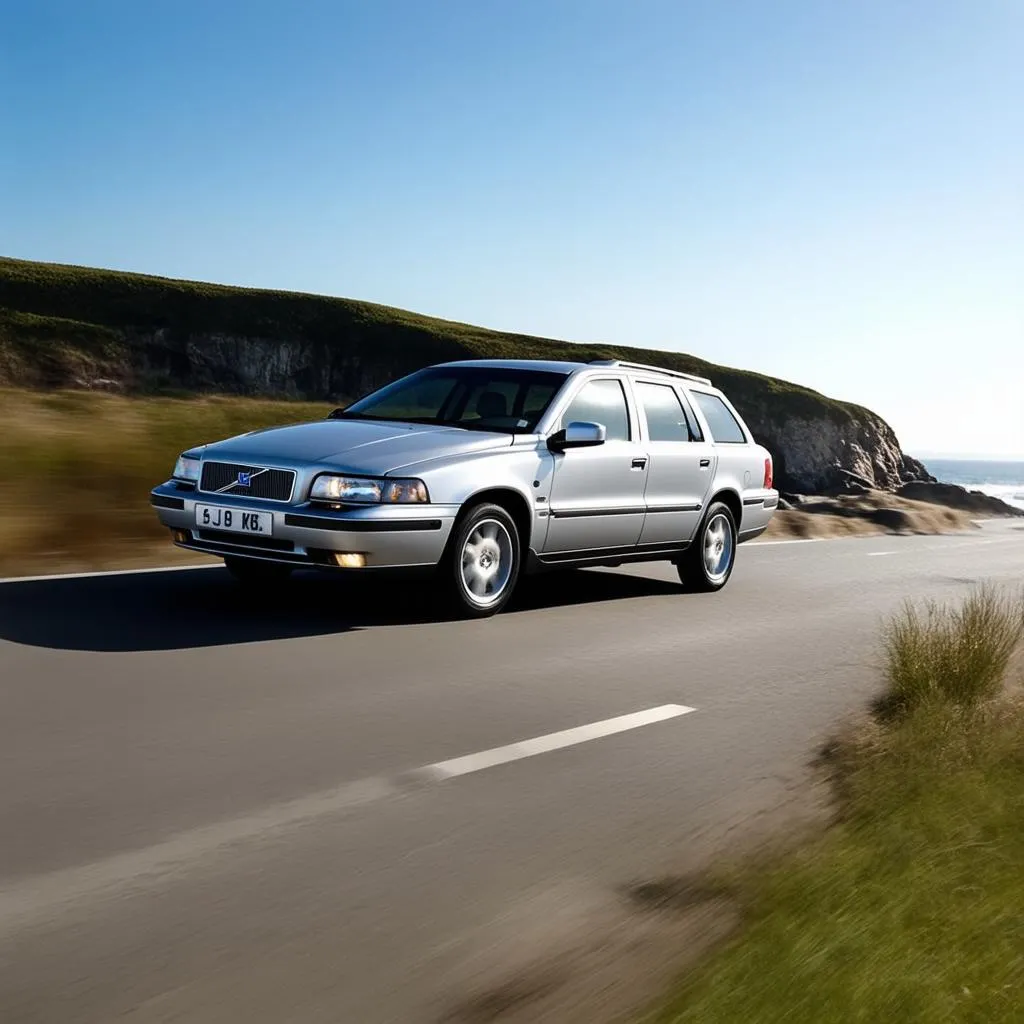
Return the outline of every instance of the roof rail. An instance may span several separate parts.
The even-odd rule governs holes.
[[[680,371],[652,365],[616,359],[597,359],[589,361],[589,365],[615,366],[630,369],[644,370],[672,376],[685,379],[706,385],[713,386],[709,379]]]

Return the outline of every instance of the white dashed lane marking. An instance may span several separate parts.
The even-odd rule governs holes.
[[[150,846],[118,853],[98,861],[6,883],[0,878],[0,936],[51,918],[64,910],[80,910],[85,902],[117,893],[135,893],[150,887],[164,885],[169,877],[178,876],[240,842],[258,840],[322,817],[350,813],[399,794],[516,761],[677,718],[696,710],[686,705],[667,704],[434,763],[398,775],[371,777],[271,805],[237,817],[186,830]]]

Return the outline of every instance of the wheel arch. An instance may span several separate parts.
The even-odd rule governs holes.
[[[720,502],[724,504],[729,508],[733,516],[738,537],[741,528],[742,512],[743,508],[740,496],[736,491],[728,488],[723,488],[714,493],[706,505],[709,509],[715,502]]]
[[[456,522],[460,521],[473,506],[488,502],[498,505],[505,509],[513,519],[519,534],[520,551],[523,556],[529,550],[533,523],[533,510],[527,498],[514,487],[487,487],[466,498],[461,507]]]

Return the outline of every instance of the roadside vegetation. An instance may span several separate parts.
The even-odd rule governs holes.
[[[837,799],[837,821],[821,838],[779,859],[741,869],[721,881],[737,899],[745,922],[733,940],[683,981],[667,1005],[645,1019],[653,1024],[772,1022],[819,1024],[859,1021],[1018,1023],[1024,1016],[1024,709],[1015,659],[1024,636],[1024,598],[983,587],[958,606],[909,607],[887,624],[882,640],[888,686],[869,723],[834,744],[827,758]]]
[[[168,478],[179,451],[192,445],[235,435],[255,428],[325,416],[331,405],[236,398],[132,398],[88,392],[35,392],[0,390],[0,573],[75,567],[105,567],[127,563],[151,544],[165,562],[171,550],[166,531],[159,526],[147,500],[150,487]]]

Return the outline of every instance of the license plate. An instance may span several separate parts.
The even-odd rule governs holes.
[[[266,536],[272,535],[272,513],[251,511],[221,506],[197,504],[195,508],[196,525],[200,528],[220,530],[236,533]]]

